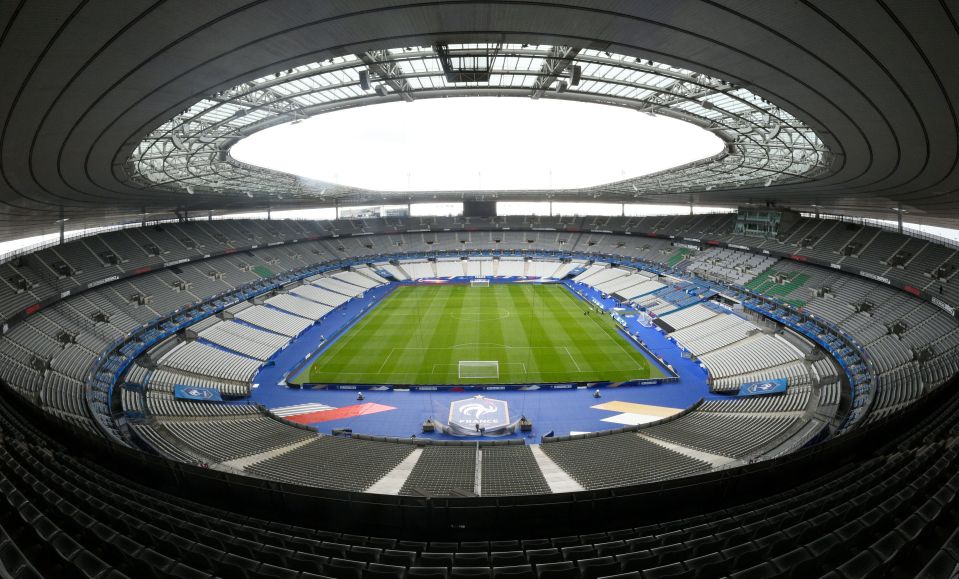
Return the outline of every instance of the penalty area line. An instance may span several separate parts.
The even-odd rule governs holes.
[[[569,350],[567,346],[564,346],[563,349],[565,350],[567,354],[573,362],[577,370],[577,372],[582,372],[582,370],[578,363],[572,355]]]
[[[378,373],[382,373],[383,370],[392,355],[396,348],[392,348],[388,354],[387,357],[385,357],[383,362],[379,368],[377,372]]]

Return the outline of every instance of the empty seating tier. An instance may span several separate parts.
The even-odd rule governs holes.
[[[364,491],[395,467],[412,452],[415,447],[408,444],[362,440],[353,440],[330,436],[322,436],[278,456],[259,461],[244,468],[247,472],[270,479],[310,486],[353,491]]]
[[[603,435],[544,444],[540,447],[551,459],[586,489],[599,489],[644,483],[690,475],[708,471],[710,467],[709,463],[689,457],[642,438],[632,432]]]

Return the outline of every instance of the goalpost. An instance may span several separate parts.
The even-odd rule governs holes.
[[[495,379],[499,378],[499,363],[496,359],[491,361],[459,361],[459,366],[458,370],[460,379]]]
[[[489,287],[490,283],[488,279],[473,279],[470,283],[471,287]]]

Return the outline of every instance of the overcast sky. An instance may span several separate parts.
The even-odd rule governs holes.
[[[716,154],[724,145],[715,135],[684,122],[618,107],[545,99],[472,97],[421,100],[360,107],[319,115],[296,124],[287,124],[264,130],[235,144],[230,153],[239,161],[326,181],[375,190],[468,190],[577,188],[598,185],[662,170]]]

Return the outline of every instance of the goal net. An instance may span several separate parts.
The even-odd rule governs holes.
[[[491,361],[459,361],[459,379],[494,379],[499,377],[499,362],[495,360]]]
[[[489,287],[489,280],[487,279],[474,279],[469,283],[471,283],[471,287]]]

